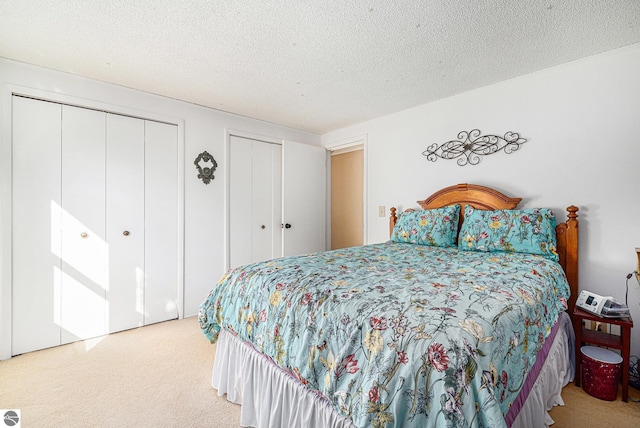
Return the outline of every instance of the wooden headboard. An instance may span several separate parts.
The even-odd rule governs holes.
[[[439,190],[424,200],[418,202],[423,209],[432,209],[457,204],[461,204],[461,210],[459,226],[462,225],[464,210],[468,204],[475,208],[488,210],[507,209],[515,209],[522,198],[509,197],[494,189],[474,184],[459,184]],[[563,223],[558,223],[556,227],[557,249],[560,264],[564,270],[570,287],[571,294],[568,304],[568,313],[572,315],[578,292],[578,223],[577,216],[578,207],[572,205],[567,208],[567,220]],[[395,206],[391,211],[389,230],[391,235],[397,219]]]

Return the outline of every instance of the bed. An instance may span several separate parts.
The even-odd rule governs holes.
[[[423,210],[407,210],[398,216],[392,208],[389,242],[266,261],[232,269],[223,276],[200,307],[199,322],[205,336],[217,345],[211,385],[229,400],[241,405],[241,426],[369,427],[416,426],[489,426],[532,427],[552,424],[547,412],[553,405],[562,404],[561,389],[573,378],[573,332],[567,311],[572,314],[578,287],[578,207],[567,207],[567,221],[558,223],[551,209],[516,209],[521,199],[509,197],[489,187],[463,183],[442,189],[419,203]]]

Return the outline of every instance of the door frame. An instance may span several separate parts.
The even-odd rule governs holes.
[[[362,146],[363,154],[363,205],[362,209],[363,215],[363,222],[362,239],[363,245],[368,244],[367,234],[368,228],[368,214],[367,210],[368,202],[368,183],[367,179],[368,173],[368,154],[367,133],[333,142],[327,143],[323,145],[327,150],[328,162],[329,169],[327,173],[327,200],[326,204],[327,232],[327,248],[331,248],[331,196],[330,192],[331,186],[331,153],[340,150],[348,149],[357,146]]]
[[[178,242],[177,255],[178,271],[177,296],[178,318],[184,318],[184,232],[185,192],[184,167],[184,119],[167,116],[91,99],[85,97],[53,92],[15,84],[3,83],[0,92],[0,121],[2,130],[0,134],[0,326],[0,360],[11,358],[12,336],[12,208],[12,131],[12,99],[14,95],[96,110],[164,123],[177,126],[178,161],[178,195],[176,203],[178,204]]]
[[[230,247],[231,243],[230,218],[231,215],[230,210],[230,150],[231,137],[233,136],[271,144],[276,144],[282,146],[284,140],[272,137],[235,129],[225,128],[224,149],[224,165],[226,165],[224,172],[224,178],[225,182],[224,191],[224,243],[223,272],[229,271],[230,265]]]

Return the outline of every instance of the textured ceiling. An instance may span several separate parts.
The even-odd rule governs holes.
[[[370,0],[245,1],[229,0],[0,0],[0,56],[96,79],[316,133],[323,133],[356,123],[598,53],[640,42],[640,0],[492,0],[437,1],[433,0]]]

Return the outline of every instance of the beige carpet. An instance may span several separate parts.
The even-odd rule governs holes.
[[[621,401],[620,388],[617,401],[605,401],[593,397],[571,383],[563,389],[562,395],[565,405],[554,407],[549,413],[556,423],[551,427],[558,428],[634,428],[640,427],[640,403],[630,401],[626,403]],[[633,388],[629,388],[629,396],[636,400],[640,400],[640,392]]]
[[[196,317],[182,320],[170,321],[106,336],[100,341],[96,339],[30,353],[0,362],[0,408],[20,409],[24,427],[239,427],[239,406],[229,403],[210,386],[211,373],[215,349],[199,330]]]
[[[22,427],[210,427],[224,428],[239,426],[239,407],[218,396],[210,385],[210,379],[215,347],[209,344],[200,331],[195,318],[188,318],[127,331],[102,338],[25,354],[0,363],[0,408],[22,410]],[[640,427],[640,403],[607,402],[593,398],[571,384],[562,392],[567,406],[553,408],[551,415],[557,422],[553,428],[576,427]],[[640,392],[631,388],[630,396],[640,400]]]

